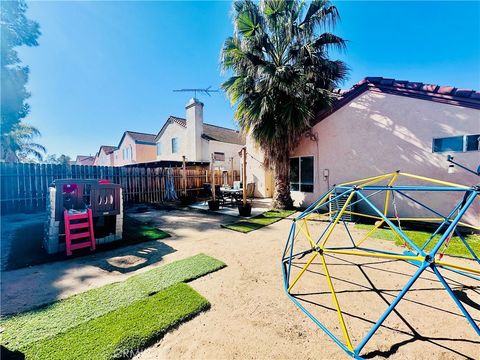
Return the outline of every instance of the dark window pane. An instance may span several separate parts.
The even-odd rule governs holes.
[[[299,184],[297,183],[291,183],[290,185],[291,191],[299,191]]]
[[[300,178],[302,184],[306,184],[313,185],[314,181],[314,164],[313,157],[302,157],[301,160],[301,174]]]
[[[467,141],[466,147],[466,151],[473,151],[480,150],[480,134],[475,134],[477,135],[471,135],[467,136],[467,138],[466,143]]]
[[[456,151],[463,151],[463,136],[455,136],[457,137],[453,137],[434,139],[433,144],[433,151],[435,152]]]
[[[306,192],[313,192],[314,188],[313,184],[308,184],[302,183],[301,186],[301,190],[299,191]]]
[[[299,181],[299,158],[291,158],[290,161],[290,170],[289,174],[290,178],[290,182],[294,183],[298,183]]]

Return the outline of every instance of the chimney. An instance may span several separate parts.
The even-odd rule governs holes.
[[[188,102],[186,106],[186,120],[187,138],[186,151],[187,161],[202,161],[202,145],[203,123],[203,108],[204,104],[195,98],[191,98]]]

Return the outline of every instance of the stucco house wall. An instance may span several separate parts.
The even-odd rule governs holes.
[[[221,164],[217,163],[216,166],[222,167],[226,170],[231,170],[231,164],[230,159],[233,158],[234,170],[240,170],[240,161],[238,153],[244,145],[244,142],[238,131],[222,127],[204,123],[203,120],[203,104],[197,99],[191,98],[186,106],[186,118],[182,118],[174,116],[170,116],[157,135],[155,140],[157,144],[156,157],[156,161],[182,161],[184,155],[187,161],[192,162],[210,162],[212,153],[217,152],[224,153],[225,157],[225,161]],[[178,142],[178,152],[172,153],[172,138],[176,138]]]
[[[117,150],[114,151],[114,166],[120,166],[144,162],[154,161],[156,158],[156,148],[155,144],[144,144],[140,142],[134,140],[130,134],[127,132],[123,139],[120,143]],[[125,159],[123,150],[131,147],[132,153],[131,159]]]
[[[95,159],[94,165],[99,166],[114,166],[114,156],[113,152],[109,154],[106,154],[102,149],[97,155]]]
[[[307,206],[328,190],[331,185],[399,170],[406,172],[461,184],[472,185],[479,183],[479,178],[474,175],[458,169],[454,174],[447,174],[448,164],[446,160],[448,154],[454,155],[456,161],[476,170],[480,160],[480,151],[432,153],[432,142],[433,138],[480,133],[480,110],[391,94],[367,91],[315,125],[311,131],[317,138],[317,142],[304,137],[291,156],[314,156],[314,193],[307,193],[296,191],[291,192],[297,206]],[[433,208],[447,213],[453,206],[454,201],[459,201],[458,194],[430,194],[422,199]],[[400,202],[399,213],[422,216],[427,213],[410,202]],[[474,205],[466,215],[465,219],[476,226],[480,226],[480,200]],[[329,177],[324,179],[324,169],[328,169]]]
[[[177,123],[173,122],[168,124],[163,133],[159,139],[157,139],[157,144],[160,144],[161,148],[161,154],[156,153],[156,160],[182,161],[182,156],[186,154],[186,129]],[[178,153],[172,153],[172,138],[178,138]]]
[[[247,183],[255,183],[255,197],[265,198],[272,197],[274,187],[272,170],[264,165],[264,155],[260,148],[255,143],[251,136],[247,134],[246,138],[247,156],[246,172],[247,178]]]

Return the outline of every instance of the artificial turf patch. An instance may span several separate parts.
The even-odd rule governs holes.
[[[276,222],[295,213],[295,210],[278,210],[274,209],[265,212],[252,218],[239,221],[234,223],[222,225],[221,226],[228,229],[244,233],[248,233],[254,230],[258,229]]]
[[[26,355],[26,359],[103,359],[130,358],[162,336],[167,331],[181,322],[208,308],[209,302],[186,284],[181,283],[172,286],[152,296],[136,301],[131,304],[79,325],[65,332],[34,343],[20,350]]]
[[[155,227],[151,226],[147,223],[142,222],[127,215],[124,218],[123,240],[132,243],[142,242],[146,241],[163,239],[171,236],[170,234]]]
[[[171,263],[131,277],[124,281],[107,285],[99,288],[90,290],[56,302],[50,305],[15,316],[0,321],[0,325],[4,330],[0,335],[0,343],[10,350],[15,350],[39,340],[49,338],[88,321],[147,297],[151,294],[158,292],[176,283],[189,281],[224,267],[225,263],[203,254],[199,254],[194,256]]]
[[[453,256],[465,257],[471,259],[473,258],[471,254],[458,236],[453,236],[445,252],[445,254]],[[380,239],[395,241],[395,244],[399,245],[403,245],[403,240],[399,240],[398,238],[392,230],[388,228],[378,228],[369,236]],[[418,246],[421,247],[431,235],[432,232],[411,230],[404,230],[405,235]],[[477,255],[480,253],[480,235],[476,234],[464,235],[465,240]],[[441,237],[441,234],[437,234],[426,247],[425,250],[430,251]],[[370,231],[375,225],[362,224],[358,224],[354,226],[361,229]],[[443,250],[443,246],[439,249]]]

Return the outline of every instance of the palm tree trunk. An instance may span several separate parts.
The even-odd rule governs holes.
[[[286,150],[282,155],[278,156],[274,163],[275,171],[275,181],[274,192],[273,196],[272,207],[278,209],[293,209],[293,201],[291,197],[290,191],[289,170],[289,158],[288,153]]]

